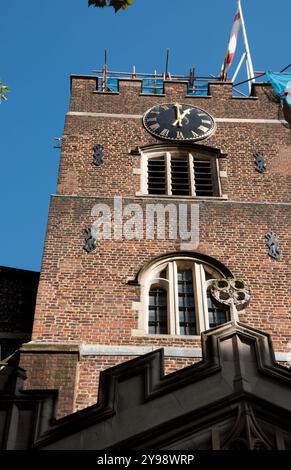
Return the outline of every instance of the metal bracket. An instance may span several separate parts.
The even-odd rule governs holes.
[[[265,155],[263,152],[259,151],[257,151],[254,155],[254,161],[256,166],[256,170],[262,174],[265,173],[267,167],[266,164]]]
[[[103,156],[104,149],[103,145],[99,144],[98,144],[93,147],[94,154],[93,155],[93,164],[97,166],[100,166],[103,162]]]
[[[276,260],[280,258],[282,254],[280,247],[279,249],[277,234],[274,232],[270,231],[265,235],[266,243],[266,244],[268,248],[268,252],[269,256]]]
[[[96,249],[97,241],[97,240],[94,233],[92,229],[92,227],[91,227],[84,230],[85,240],[85,244],[83,248],[89,253],[94,251]]]

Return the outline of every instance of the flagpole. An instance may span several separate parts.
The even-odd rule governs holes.
[[[235,81],[240,69],[242,64],[246,57],[246,52],[243,52],[243,53],[240,60],[235,72],[231,80],[232,82],[233,84],[234,82]]]
[[[240,14],[242,30],[245,48],[246,54],[246,63],[247,73],[249,81],[249,91],[251,91],[251,84],[255,82],[253,66],[249,47],[244,20],[240,0],[237,0],[238,8]]]

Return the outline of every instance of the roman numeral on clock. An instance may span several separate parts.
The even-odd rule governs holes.
[[[160,133],[160,135],[164,137],[168,137],[169,133],[169,129],[165,129],[167,128],[163,129]]]
[[[184,139],[184,136],[182,132],[181,131],[177,131],[176,138],[179,139]]]
[[[156,124],[153,124],[148,127],[153,131],[156,131],[160,126],[157,122]]]
[[[206,132],[210,129],[202,125],[201,125],[197,128],[203,132]]]

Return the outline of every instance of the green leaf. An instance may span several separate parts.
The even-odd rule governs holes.
[[[92,6],[99,7],[104,8],[102,7],[108,6],[106,0],[88,0],[88,6]]]
[[[106,6],[109,6],[114,8],[115,12],[119,11],[121,9],[125,10],[127,7],[133,4],[134,0],[88,0],[88,6],[90,6],[102,8]]]
[[[8,86],[2,84],[2,80],[0,80],[0,104],[2,100],[7,100],[7,96],[6,98],[5,93],[8,93],[10,91],[8,87]]]
[[[110,0],[110,1],[109,5],[114,7],[115,12],[116,12],[123,7],[122,6],[123,1],[114,0]]]

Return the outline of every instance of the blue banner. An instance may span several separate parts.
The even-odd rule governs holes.
[[[287,74],[271,72],[266,72],[266,74],[268,78],[268,80],[271,84],[276,94],[282,99],[286,100],[287,103],[290,108],[291,106],[291,74]]]

